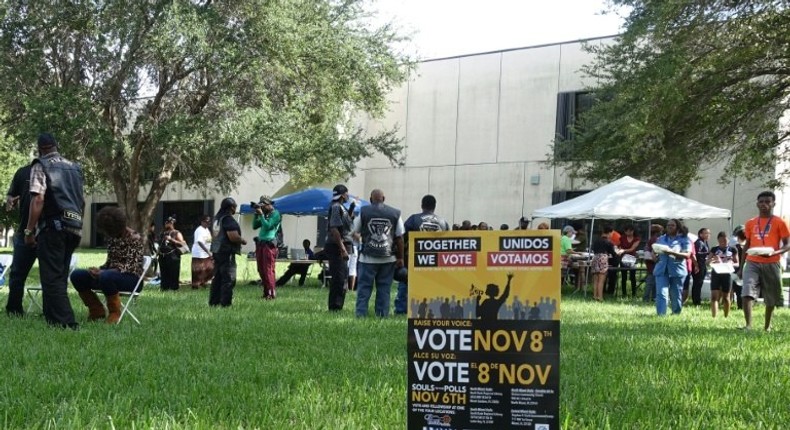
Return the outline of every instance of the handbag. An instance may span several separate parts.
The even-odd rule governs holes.
[[[191,253],[191,251],[187,245],[185,244],[175,248],[176,252],[180,255],[189,254]]]

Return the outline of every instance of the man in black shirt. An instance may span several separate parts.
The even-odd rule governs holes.
[[[30,201],[30,194],[29,190],[31,165],[27,164],[17,170],[7,193],[6,210],[11,211],[14,207],[18,207],[20,220],[13,237],[13,261],[8,280],[9,291],[6,309],[8,316],[24,316],[23,304],[24,287],[27,277],[36,259],[36,249],[25,246],[23,232],[27,224]]]
[[[38,246],[37,252],[42,290],[42,300],[45,319],[51,326],[78,328],[67,292],[70,261],[73,253],[80,242],[84,205],[82,169],[79,165],[62,157],[58,152],[58,145],[53,136],[44,132],[38,136],[39,157],[32,162],[30,184],[31,199],[27,226],[24,232],[25,244],[30,247]]]
[[[234,199],[229,196],[221,201],[220,208],[214,218],[212,233],[213,237],[211,247],[214,260],[214,274],[211,285],[209,297],[209,306],[217,306],[228,307],[232,305],[233,290],[236,283],[236,267],[235,255],[240,254],[242,245],[247,245],[246,240],[241,237],[240,226],[233,216],[236,212],[237,205]]]
[[[348,277],[348,263],[352,242],[351,233],[353,206],[346,210],[343,204],[349,199],[347,186],[338,183],[333,189],[333,195],[328,214],[328,229],[325,250],[328,257],[329,267],[329,274],[331,278],[328,296],[328,310],[335,312],[342,310],[344,306],[346,291],[345,284]]]
[[[404,262],[408,263],[409,258],[408,251],[408,233],[415,231],[448,231],[449,227],[448,222],[434,213],[436,206],[436,198],[432,195],[428,194],[423,197],[421,201],[421,206],[422,212],[413,214],[404,222],[404,227],[406,232],[404,236]],[[397,316],[407,314],[408,285],[407,281],[399,277],[396,298],[394,304],[394,312]]]

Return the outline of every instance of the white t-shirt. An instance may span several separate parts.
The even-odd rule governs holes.
[[[200,258],[202,259],[207,258],[211,255],[206,252],[198,245],[202,242],[206,249],[210,249],[212,240],[212,235],[210,230],[202,226],[198,226],[194,233],[194,242],[192,246],[191,253],[193,258]]]

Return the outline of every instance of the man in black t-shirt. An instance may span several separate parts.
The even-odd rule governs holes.
[[[352,244],[351,229],[352,223],[353,205],[348,209],[344,208],[344,203],[349,200],[348,189],[344,184],[338,184],[333,189],[333,194],[328,215],[328,229],[325,250],[328,257],[330,282],[328,297],[328,310],[334,312],[342,310],[344,306],[346,291],[345,284],[348,278],[348,262]]]
[[[8,280],[9,291],[6,311],[9,316],[24,316],[23,306],[24,286],[28,275],[36,259],[36,249],[25,245],[23,232],[27,225],[30,202],[30,196],[29,189],[31,165],[25,165],[17,170],[7,193],[6,210],[10,211],[16,206],[19,211],[20,222],[15,230],[13,238],[13,261]]]
[[[449,231],[449,225],[447,221],[434,213],[436,206],[436,198],[432,195],[428,194],[423,197],[421,203],[422,212],[411,215],[404,223],[405,234],[404,237],[404,261],[405,265],[402,270],[405,270],[408,265],[408,244],[409,242],[408,235],[410,231]],[[407,313],[407,303],[408,287],[407,282],[398,276],[398,285],[396,297],[394,304],[394,313],[397,315]]]
[[[233,198],[227,197],[221,201],[220,209],[215,217],[212,232],[213,237],[211,250],[214,258],[214,275],[211,286],[209,298],[209,306],[218,306],[227,307],[232,305],[233,290],[236,283],[236,266],[235,255],[240,253],[241,246],[247,244],[246,240],[241,237],[240,226],[233,216],[236,212],[237,205]]]

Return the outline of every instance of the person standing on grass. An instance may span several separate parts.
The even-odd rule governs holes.
[[[48,133],[39,134],[37,143],[39,155],[32,163],[30,181],[30,190],[31,198],[27,226],[23,231],[26,247],[37,247],[37,253],[42,291],[42,306],[47,323],[54,326],[77,330],[80,326],[76,323],[67,292],[70,261],[74,251],[80,242],[84,210],[83,173],[80,165],[64,158],[58,153],[58,145],[54,137]]]
[[[334,312],[342,310],[344,306],[346,291],[345,287],[348,276],[348,262],[352,244],[352,237],[351,233],[353,220],[354,201],[348,210],[342,205],[349,200],[348,191],[346,185],[338,184],[333,189],[332,201],[327,215],[328,225],[325,250],[328,258],[329,266],[330,286],[328,296],[328,310]]]
[[[698,237],[689,233],[687,226],[683,225],[682,229],[680,230],[680,234],[688,237],[689,241],[692,245],[692,249],[686,262],[688,273],[682,284],[682,299],[681,301],[684,306],[687,303],[690,293],[693,275],[695,273],[700,269],[695,258],[693,244],[697,241]]]
[[[723,301],[723,309],[725,319],[729,315],[731,304],[732,271],[724,271],[720,274],[712,267],[710,284],[711,294],[711,307],[712,317],[716,318],[718,309],[719,301]],[[739,266],[738,251],[733,247],[728,245],[728,240],[726,232],[722,231],[717,234],[718,245],[710,250],[707,263],[713,264],[718,263],[730,263],[735,267]]]
[[[633,259],[634,263],[629,266],[627,266],[621,262],[622,271],[621,276],[621,286],[622,296],[626,298],[627,292],[627,280],[630,279],[631,285],[632,298],[636,296],[637,287],[636,272],[636,252],[641,242],[640,237],[636,235],[633,225],[629,224],[624,227],[624,234],[620,236],[619,246],[621,250],[621,255],[630,255]]]
[[[662,225],[658,224],[652,224],[650,230],[650,238],[645,249],[645,264],[646,270],[645,287],[645,291],[643,295],[643,302],[650,302],[655,300],[656,289],[656,285],[654,273],[654,269],[656,262],[656,256],[651,246],[657,241],[658,237],[662,234],[664,229]]]
[[[665,315],[669,302],[673,314],[680,314],[682,307],[682,295],[683,281],[688,275],[687,259],[691,256],[691,243],[684,229],[683,223],[677,219],[671,219],[667,224],[665,234],[657,239],[656,243],[666,245],[669,249],[660,253],[654,271],[656,282],[656,310],[658,315]]]
[[[738,260],[740,264],[738,269],[740,269],[745,265],[745,261],[744,247],[746,243],[746,236],[743,225],[737,225],[733,231],[733,238],[729,246],[733,246],[737,250]],[[736,301],[737,309],[743,309],[742,294],[742,279],[736,274],[732,276],[732,289],[734,297]]]
[[[354,219],[352,231],[361,235],[362,248],[359,259],[358,270],[356,312],[357,317],[367,316],[368,310],[368,305],[375,283],[376,295],[374,311],[376,316],[385,317],[389,315],[391,291],[395,270],[404,266],[403,258],[404,250],[403,240],[404,226],[399,210],[385,204],[385,197],[382,190],[374,189],[370,196],[370,205],[363,207],[360,212],[360,216]]]
[[[770,331],[773,311],[777,305],[781,305],[782,293],[780,258],[782,254],[790,250],[790,230],[783,219],[772,214],[775,203],[775,194],[770,191],[764,191],[757,196],[757,207],[760,215],[749,220],[745,224],[746,242],[744,249],[747,254],[745,266],[740,268],[743,285],[742,297],[746,331],[751,329],[753,300],[762,292],[765,306],[765,317],[764,330]],[[773,249],[759,255],[749,255],[748,249],[762,247]]]
[[[213,258],[210,249],[212,237],[209,229],[211,222],[211,215],[203,215],[200,220],[200,224],[196,229],[194,233],[194,240],[191,251],[192,258],[191,265],[191,276],[192,274],[191,285],[192,289],[205,288],[210,281],[213,275]]]
[[[106,323],[113,324],[119,321],[121,313],[121,302],[119,292],[132,292],[142,274],[142,264],[144,248],[142,236],[127,226],[127,218],[123,210],[116,206],[106,206],[96,214],[96,224],[98,231],[106,235],[107,251],[107,260],[102,266],[74,270],[69,278],[89,312],[88,321],[97,321],[105,318],[105,311],[104,307],[93,290],[101,290],[106,298],[108,313],[106,317]]]
[[[6,205],[6,211],[11,211],[14,207],[18,208],[20,221],[13,235],[13,260],[11,268],[9,269],[8,284],[9,289],[6,307],[6,311],[9,316],[24,317],[23,303],[25,282],[30,271],[36,260],[36,249],[25,246],[23,231],[27,225],[30,203],[30,178],[31,164],[18,168],[13,178],[7,194]]]
[[[347,291],[356,291],[358,269],[358,265],[360,242],[360,238],[358,234],[352,234],[352,243],[351,250],[349,253],[348,268]]]
[[[211,250],[214,257],[214,272],[209,295],[209,306],[218,306],[227,307],[232,305],[233,290],[236,283],[236,265],[235,256],[241,253],[241,246],[248,244],[241,236],[240,226],[233,216],[236,212],[237,205],[234,199],[229,196],[221,201],[220,208],[215,216],[212,231],[213,236]]]
[[[162,291],[170,290],[177,291],[179,288],[181,264],[181,256],[180,247],[186,246],[186,242],[181,232],[174,228],[176,220],[175,215],[171,215],[164,221],[164,228],[161,234],[159,251],[160,255],[160,274],[161,282],[160,287]]]
[[[281,223],[281,214],[274,208],[272,200],[267,196],[261,196],[259,200],[259,204],[255,206],[255,213],[252,226],[254,230],[259,229],[256,245],[256,259],[257,267],[263,288],[263,293],[262,298],[266,300],[274,300],[276,297],[276,287],[275,266],[278,253],[277,238],[277,233]]]
[[[593,299],[596,301],[603,301],[604,285],[607,279],[610,259],[616,257],[616,252],[614,246],[611,242],[609,236],[612,230],[611,226],[606,226],[603,230],[600,236],[592,241],[591,250],[593,254],[590,270],[593,275]]]
[[[409,232],[425,231],[449,231],[449,225],[447,221],[434,213],[436,206],[436,198],[429,194],[424,196],[421,201],[421,212],[413,214],[407,218],[404,224],[405,231],[403,240],[404,246],[404,267],[408,267],[408,236]],[[405,315],[407,312],[407,306],[408,286],[407,282],[399,281],[394,306],[394,313],[397,315]]]
[[[607,282],[606,293],[612,296],[614,296],[616,292],[618,272],[616,269],[620,264],[619,254],[617,253],[611,256],[608,262],[609,268],[607,275]],[[608,231],[608,239],[615,248],[619,246],[621,237],[621,234],[610,224],[606,224],[604,227],[604,231]]]
[[[698,232],[698,238],[694,243],[694,254],[696,261],[697,270],[692,273],[692,284],[691,291],[692,303],[696,306],[701,305],[701,292],[704,281],[707,274],[707,263],[710,252],[710,248],[708,242],[710,235],[710,230],[707,228],[701,228]]]

